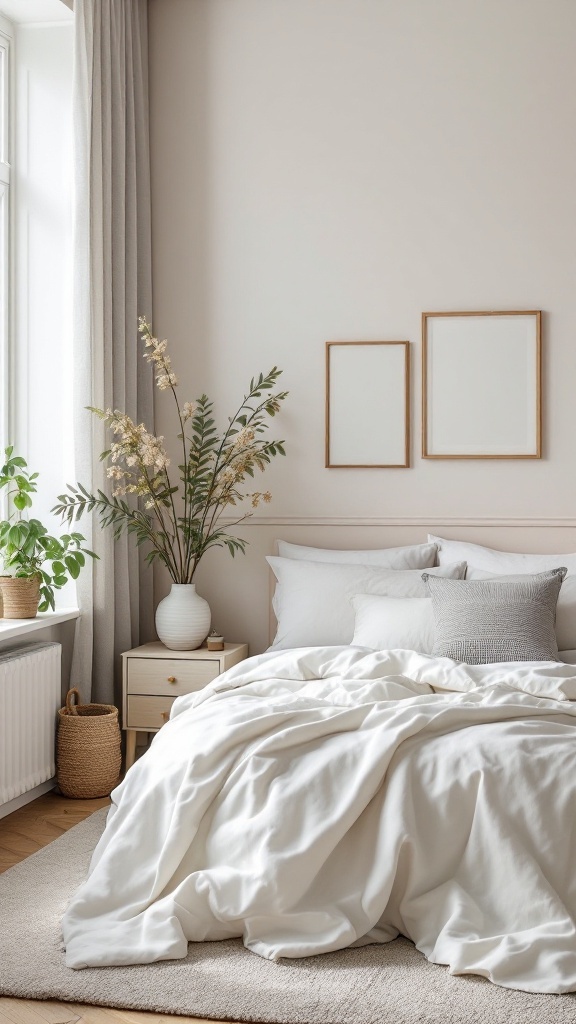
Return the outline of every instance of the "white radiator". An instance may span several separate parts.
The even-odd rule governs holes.
[[[55,743],[57,711],[61,705],[61,645],[57,643],[35,643],[0,654],[0,807],[50,779],[55,775]]]

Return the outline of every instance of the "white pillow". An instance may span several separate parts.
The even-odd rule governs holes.
[[[435,623],[431,598],[402,598],[357,594],[351,600],[356,613],[355,628],[352,645],[368,647],[377,650],[388,650],[405,649],[431,655],[435,638]]]
[[[568,652],[576,648],[576,575],[565,577],[561,587],[556,608],[556,615],[555,630],[559,652]],[[481,580],[498,578],[505,579],[504,575],[491,573],[469,565],[466,574],[466,579]],[[562,560],[565,556],[559,555],[558,567],[566,564]],[[559,653],[560,660],[566,660]]]
[[[566,554],[529,554],[500,551],[468,542],[440,538],[432,535],[428,535],[429,542],[437,545],[439,565],[449,564],[459,561],[465,561],[477,569],[500,575],[507,575],[542,572],[564,566],[568,568],[568,574],[576,574],[576,553]]]
[[[423,544],[372,550],[345,550],[317,548],[294,544],[281,540],[277,542],[279,556],[295,560],[347,564],[375,565],[392,569],[422,569],[434,566],[436,562],[436,544]]]
[[[350,644],[354,633],[354,610],[350,599],[356,594],[375,594],[399,597],[427,597],[427,589],[420,569],[406,570],[394,570],[371,566],[307,562],[268,555],[267,560],[278,580],[273,600],[273,607],[278,623],[278,630],[271,649],[286,649],[309,646],[333,646]],[[446,566],[427,571],[446,577],[461,579],[465,573],[465,562],[452,566]]]

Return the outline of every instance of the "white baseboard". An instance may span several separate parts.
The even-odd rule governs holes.
[[[47,792],[55,788],[56,784],[56,779],[52,778],[15,798],[0,806],[0,819],[5,817],[15,811],[38,798]]]

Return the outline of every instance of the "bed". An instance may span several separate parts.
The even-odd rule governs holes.
[[[448,965],[450,972],[479,974],[502,986],[536,992],[576,991],[576,769],[576,669],[557,651],[558,629],[575,650],[570,613],[576,556],[511,556],[507,561],[488,549],[464,550],[432,537],[427,552],[382,554],[379,561],[336,561],[308,558],[286,550],[275,557],[277,634],[271,649],[231,669],[198,694],[177,699],[169,722],[115,792],[106,830],[95,852],[88,878],[68,907],[63,923],[68,966],[74,968],[150,962],[186,956],[188,942],[240,937],[252,952],[270,959],[302,957],[407,935],[430,961]],[[495,618],[507,625],[494,650],[524,656],[473,663],[487,636],[477,601],[504,601]],[[415,646],[374,649],[390,640],[390,603],[406,601],[403,625]],[[313,645],[303,643],[322,580],[326,602],[333,596],[339,572],[345,599],[316,616]],[[452,644],[466,641],[467,660],[448,656]],[[473,612],[453,623],[470,592]],[[436,633],[430,634],[430,611],[437,597]],[[533,602],[535,617],[526,631],[526,602]],[[373,645],[357,643],[360,628]],[[524,607],[519,619],[510,594]],[[277,561],[303,563],[300,571]]]

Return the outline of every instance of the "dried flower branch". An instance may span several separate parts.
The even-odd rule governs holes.
[[[228,529],[249,517],[261,502],[271,501],[270,491],[245,491],[246,477],[253,478],[256,470],[263,472],[275,455],[285,455],[284,441],[264,439],[269,419],[278,413],[288,392],[272,391],[282,371],[275,368],[251,380],[249,390],[224,433],[219,436],[213,416],[213,404],[206,395],[180,405],[177,393],[178,379],[173,371],[166,341],[155,338],[147,320],[141,316],[138,327],[144,343],[144,356],[154,369],[156,384],[160,391],[171,390],[178,418],[183,461],[178,465],[179,483],[174,484],[169,474],[170,460],[164,447],[164,436],[157,437],[119,410],[90,409],[106,422],[114,438],[109,449],[100,457],[108,463],[107,476],[113,484],[111,497],[99,490],[92,494],[80,484],[68,486],[68,492],[60,496],[54,510],[70,523],[88,512],[97,511],[103,526],[112,528],[116,539],[125,530],[136,535],[137,544],[146,544],[148,563],[158,559],[166,566],[174,583],[191,583],[202,555],[211,547],[224,546],[234,555],[245,550],[246,541],[228,533]],[[223,525],[220,521],[223,514],[246,500],[250,502],[249,511],[241,513],[233,524]]]

